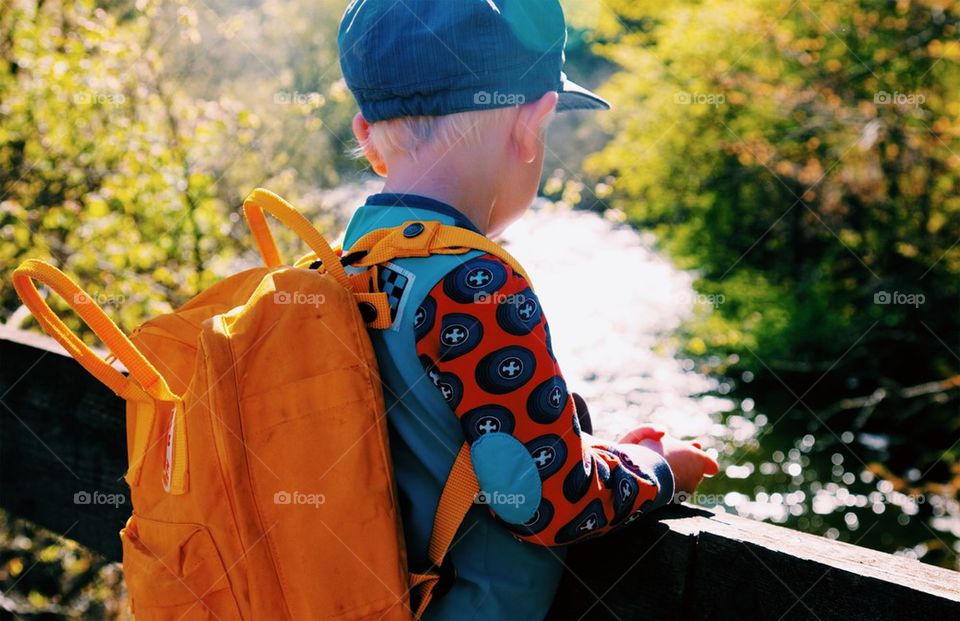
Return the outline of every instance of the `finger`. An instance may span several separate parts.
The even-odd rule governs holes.
[[[626,433],[620,440],[620,442],[627,443],[637,443],[643,440],[655,440],[659,441],[665,434],[665,430],[658,426],[648,425],[643,425],[635,428]]]
[[[707,453],[701,451],[700,455],[703,462],[704,467],[703,471],[705,476],[711,477],[715,475],[719,472],[719,465],[716,459]]]

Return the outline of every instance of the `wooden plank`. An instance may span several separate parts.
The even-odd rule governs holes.
[[[697,538],[695,534],[678,532],[672,528],[672,519],[689,519],[710,513],[694,508],[675,506],[663,509],[652,518],[640,520],[623,531],[570,547],[566,561],[567,569],[549,617],[558,621],[568,619],[611,620],[642,619],[652,621],[672,621],[686,618],[685,596],[696,553]]]
[[[113,560],[120,560],[121,550],[118,533],[131,511],[128,488],[122,479],[126,466],[123,401],[95,380],[51,339],[38,335],[5,329],[0,332],[0,505],[12,513],[75,540]],[[123,503],[105,504],[108,500],[119,501],[122,494]],[[84,505],[85,492],[91,502]]]
[[[744,619],[821,620],[876,620],[914,618],[960,618],[960,573],[763,523],[693,507],[673,505],[619,533],[570,548],[566,563],[569,568],[549,617],[553,619],[739,620]],[[0,328],[0,505],[10,512],[65,535],[115,560],[120,558],[118,531],[131,511],[122,475],[126,467],[122,401],[94,380],[50,338]],[[80,492],[125,495],[123,504],[76,504],[74,496]]]
[[[727,514],[682,505],[659,512],[652,523],[639,522],[627,532],[572,547],[567,563],[569,567],[550,618],[688,620],[738,621],[742,619],[867,621],[900,620],[907,618],[960,618],[960,573],[891,555]]]
[[[924,564],[916,561],[722,513],[711,516],[671,521],[671,530],[697,537],[695,568],[687,595],[690,619],[741,619],[759,616],[786,621],[821,620],[932,618],[960,618],[960,573]]]

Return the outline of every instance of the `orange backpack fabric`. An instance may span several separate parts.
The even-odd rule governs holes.
[[[44,329],[95,376],[125,400],[129,466],[127,475],[134,512],[122,532],[124,571],[136,619],[354,619],[407,620],[422,616],[440,573],[413,574],[408,571],[387,436],[387,424],[376,360],[366,329],[389,327],[389,308],[384,294],[375,290],[375,265],[397,257],[483,250],[496,253],[520,269],[507,253],[481,235],[432,222],[423,222],[423,234],[413,239],[401,234],[406,225],[369,234],[350,251],[363,253],[364,274],[346,275],[337,254],[307,220],[276,195],[256,189],[243,207],[266,266],[237,273],[204,291],[176,311],[147,321],[128,338],[78,286],[52,265],[30,259],[15,271],[13,281],[18,293]],[[466,448],[460,452],[443,492],[430,546],[430,558],[438,569],[478,489]],[[40,281],[63,297],[129,371],[126,377],[87,347],[49,308],[33,282]],[[295,231],[314,251],[293,267],[283,265],[264,216],[266,210]]]

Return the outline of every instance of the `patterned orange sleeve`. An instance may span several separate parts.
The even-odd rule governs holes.
[[[496,517],[519,538],[541,545],[562,545],[607,532],[668,501],[673,489],[673,474],[659,455],[641,446],[599,442],[580,430],[575,405],[552,352],[549,329],[538,300],[525,279],[493,255],[482,255],[464,263],[439,282],[416,311],[415,322],[417,349],[422,364],[461,424],[467,441],[474,446],[488,434],[498,434],[521,453],[519,462],[510,459],[504,450],[474,454],[474,465],[483,490],[485,473],[493,471],[504,477],[503,468],[517,468],[516,476],[521,478],[524,461],[539,486],[539,501],[522,511],[508,511],[490,503]]]

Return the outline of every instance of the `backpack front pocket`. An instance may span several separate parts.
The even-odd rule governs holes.
[[[177,619],[183,621],[233,620],[241,618],[236,600],[230,586],[229,578],[213,540],[206,528],[199,524],[162,522],[133,515],[121,533],[124,573],[130,595],[131,607],[138,621]]]

